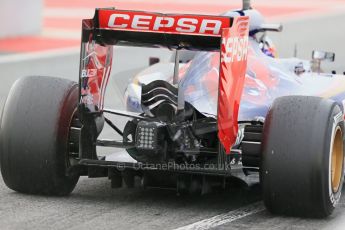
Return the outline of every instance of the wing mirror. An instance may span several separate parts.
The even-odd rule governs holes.
[[[254,29],[250,31],[250,35],[252,36],[260,32],[281,32],[283,29],[283,25],[281,24],[263,24],[258,28]]]
[[[315,50],[312,52],[312,56],[311,67],[313,72],[318,72],[318,73],[322,72],[321,66],[321,62],[324,61],[334,62],[335,60],[335,53],[330,52],[320,51]]]
[[[330,52],[318,51],[314,50],[312,53],[312,59],[315,60],[315,59],[318,60],[322,61],[326,60],[330,62],[334,62],[335,60],[335,53]]]
[[[261,26],[261,30],[264,31],[280,32],[282,32],[283,28],[283,25],[281,24],[269,24],[265,23],[267,24],[262,24]]]

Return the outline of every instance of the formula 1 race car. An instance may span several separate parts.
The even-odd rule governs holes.
[[[344,121],[345,77],[339,75],[324,73],[319,66],[322,60],[334,60],[334,53],[314,51],[312,61],[296,59],[277,59],[274,45],[266,35],[268,31],[281,32],[282,26],[273,24],[265,24],[260,13],[251,8],[249,1],[243,0],[243,10],[227,12],[220,16],[167,14],[119,10],[112,8],[96,9],[94,19],[83,19],[79,83],[52,77],[28,77],[20,79],[13,85],[4,107],[1,120],[0,143],[0,162],[2,177],[8,187],[18,192],[49,195],[67,195],[72,192],[80,176],[99,177],[109,177],[114,188],[126,185],[132,188],[139,179],[144,187],[158,186],[175,187],[178,193],[196,192],[205,193],[215,186],[226,186],[229,180],[240,173],[244,175],[259,174],[265,206],[273,213],[300,216],[325,217],[332,213],[341,196],[344,174]],[[116,78],[112,72],[116,67],[118,46],[136,46],[141,52],[132,52],[132,58],[123,63],[133,63],[149,48],[155,50],[159,48],[172,54],[171,61],[159,62],[159,58],[150,58],[150,66],[136,75],[128,76],[119,73],[125,80],[123,89],[116,88],[116,94],[120,96],[115,109],[105,108],[106,89],[110,82],[115,85],[121,85],[122,80],[108,81]],[[106,127],[112,130],[112,139],[101,138],[101,133]],[[101,152],[105,146],[114,150],[110,153]]]

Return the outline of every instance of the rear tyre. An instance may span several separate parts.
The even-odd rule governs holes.
[[[67,195],[73,190],[78,180],[79,176],[67,176],[66,171],[70,164],[69,157],[69,145],[70,127],[72,123],[72,119],[76,112],[78,97],[78,88],[76,83],[68,80],[49,77],[26,77],[18,80],[11,89],[4,107],[1,121],[0,140],[0,164],[2,176],[5,183],[11,189],[22,193],[52,195]]]
[[[260,171],[264,202],[268,210],[276,214],[283,214],[296,216],[317,217],[325,217],[330,215],[340,198],[343,183],[344,173],[344,127],[343,114],[340,108],[334,101],[315,97],[297,96],[289,96],[276,99],[271,108],[266,119],[264,127],[262,166]]]

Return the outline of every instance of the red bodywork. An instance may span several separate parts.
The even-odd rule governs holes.
[[[239,107],[243,89],[247,65],[248,47],[249,19],[248,17],[240,17],[235,19],[231,28],[223,29],[222,38],[220,68],[218,106],[218,133],[219,139],[225,149],[228,154],[232,146],[236,141],[238,130],[238,119]]]

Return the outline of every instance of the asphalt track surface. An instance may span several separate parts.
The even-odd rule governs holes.
[[[249,179],[248,185],[238,185],[224,191],[217,191],[204,196],[176,196],[175,192],[171,190],[148,189],[134,188],[111,189],[108,179],[95,179],[81,178],[76,188],[69,197],[49,197],[25,195],[17,193],[7,188],[0,179],[0,229],[177,229],[277,229],[345,229],[345,197],[343,197],[333,215],[326,219],[320,220],[283,217],[270,215],[265,209],[261,201],[260,187],[257,176]],[[300,57],[309,57],[313,48],[333,51],[337,52],[337,61],[331,65],[327,65],[327,69],[345,70],[345,36],[342,23],[345,19],[345,15],[334,15],[300,21],[293,21],[286,24],[285,33],[273,36],[278,43],[282,56],[292,56],[294,44],[298,43]],[[14,59],[9,61],[0,56],[1,83],[0,88],[0,105],[2,105],[11,84],[20,76],[41,74],[45,75],[60,76],[70,79],[76,79],[78,74],[78,52],[73,50],[51,56],[35,57],[26,60]],[[136,66],[127,67],[118,75],[132,74]]]

